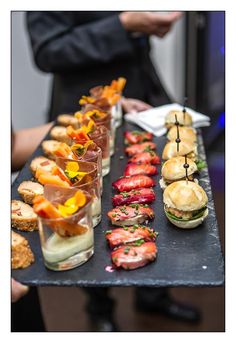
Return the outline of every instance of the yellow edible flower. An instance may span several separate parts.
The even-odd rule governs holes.
[[[64,205],[59,204],[58,207],[58,209],[60,213],[63,217],[67,217],[77,212],[79,208],[83,207],[86,203],[86,197],[82,191],[80,190],[78,190],[73,197],[69,198],[64,204]]]

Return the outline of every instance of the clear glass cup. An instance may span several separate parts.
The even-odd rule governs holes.
[[[109,130],[104,126],[102,125],[97,127],[97,129],[93,132],[89,134],[90,139],[94,141],[97,145],[97,146],[101,148],[102,152],[102,176],[109,174],[110,170],[110,141]],[[74,140],[75,143],[85,144],[87,142],[84,140]]]
[[[112,117],[114,118],[115,122],[115,127],[117,128],[121,126],[122,124],[123,113],[122,112],[121,100],[118,100],[111,108]]]
[[[103,186],[102,167],[102,151],[100,147],[99,147],[94,143],[89,146],[85,154],[81,156],[77,155],[79,160],[83,161],[96,163],[98,168],[98,173],[100,180],[101,194],[103,190]],[[76,155],[76,150],[74,150],[73,151]]]
[[[97,126],[101,126],[102,125],[106,127],[109,131],[110,135],[110,155],[111,157],[114,153],[115,143],[115,139],[116,127],[114,118],[112,118],[111,114],[108,114],[108,115],[105,120],[101,119],[96,119],[94,120]]]
[[[101,193],[100,182],[99,177],[97,177],[90,182],[83,184],[73,186],[75,187],[84,191],[85,191],[91,195],[92,199],[92,206],[91,204],[92,211],[92,215],[93,227],[96,227],[100,222],[102,217],[101,212],[102,207],[101,202]]]
[[[56,164],[62,169],[64,173],[68,176],[68,173],[65,171],[68,170],[68,162],[73,162],[77,164],[79,168],[78,171],[86,174],[84,175],[79,179],[75,177],[73,180],[71,178],[70,180],[72,183],[73,188],[74,186],[84,184],[90,182],[94,179],[99,176],[97,163],[92,162],[88,162],[80,160],[76,160],[59,157],[57,158],[56,159]]]
[[[85,263],[91,258],[94,253],[94,233],[92,219],[92,198],[90,194],[84,191],[87,199],[87,204],[81,208],[74,214],[66,218],[48,219],[38,216],[39,231],[41,247],[45,266],[49,269],[57,271],[69,270]],[[76,188],[64,188],[55,186],[45,185],[44,191],[44,195],[51,203],[63,204],[66,200],[74,195],[77,190]]]

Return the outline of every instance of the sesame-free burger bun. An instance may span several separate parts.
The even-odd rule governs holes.
[[[206,193],[202,187],[194,182],[184,180],[182,181],[177,181],[170,184],[165,190],[163,194],[163,198],[164,204],[168,207],[174,208],[183,211],[195,211],[200,209],[207,205],[208,199]]]
[[[165,120],[165,125],[169,130],[173,125],[174,127],[176,120],[176,116],[178,121],[181,126],[192,126],[192,119],[191,115],[187,112],[185,112],[185,117],[184,119],[184,115],[183,111],[172,110],[166,115]]]
[[[177,156],[179,157],[174,157],[166,161],[163,165],[161,170],[161,174],[164,179],[172,181],[180,180],[186,176],[186,170],[184,167],[185,161],[185,157],[181,156]],[[193,174],[198,170],[197,167],[196,163],[192,160],[188,158],[187,157],[187,162],[189,166],[188,171],[188,175],[192,175]]]
[[[196,144],[193,143],[189,141],[181,141],[179,144],[179,151],[177,151],[177,145],[176,141],[169,141],[165,146],[163,150],[162,157],[163,160],[167,160],[173,157],[189,155],[188,157],[190,157],[190,155],[188,154],[194,153],[194,154],[191,158],[195,159],[194,158],[196,153]]]
[[[197,140],[196,130],[194,128],[186,126],[179,126],[179,135],[180,139],[185,141],[185,140],[193,142],[196,142]],[[169,131],[168,130],[167,139],[170,141],[175,141],[177,137],[177,130],[176,126],[172,126],[174,127],[171,127]]]

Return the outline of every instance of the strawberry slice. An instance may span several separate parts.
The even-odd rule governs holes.
[[[144,164],[128,163],[125,169],[124,176],[142,175],[156,175],[158,174],[157,167],[153,165],[148,164]]]
[[[153,134],[148,132],[142,131],[127,131],[124,133],[125,139],[125,143],[128,144],[133,144],[142,143],[148,141],[152,141],[153,137]]]
[[[144,152],[136,154],[130,159],[129,158],[129,162],[133,163],[142,164],[154,164],[152,165],[160,164],[161,162],[161,160],[159,156],[154,152]]]
[[[155,182],[148,176],[144,175],[134,175],[136,176],[124,177],[123,177],[119,179],[112,183],[112,186],[121,192],[128,191],[139,188],[147,188],[155,186]]]
[[[145,242],[141,240],[131,245],[124,245],[112,251],[111,256],[113,264],[117,268],[123,268],[127,270],[130,269],[134,269],[145,266],[148,263],[156,259],[157,252],[157,248],[155,242]]]
[[[152,188],[141,188],[139,189],[134,189],[128,192],[122,192],[119,194],[115,195],[112,199],[113,206],[127,205],[130,204],[144,204],[153,202],[155,199],[155,194]]]
[[[106,231],[106,238],[109,244],[109,245],[112,249],[119,246],[123,244],[131,243],[136,241],[142,239],[145,241],[155,241],[156,236],[156,232],[152,229],[146,226],[136,225],[133,226],[120,228]]]
[[[154,218],[154,212],[148,205],[136,204],[130,204],[129,206],[123,205],[125,206],[118,206],[109,211],[107,214],[111,221],[113,225],[120,226],[128,226],[137,224],[141,224]]]
[[[144,152],[148,152],[156,149],[156,144],[152,142],[145,142],[143,143],[138,144],[134,144],[130,146],[128,146],[125,150],[125,151],[128,156],[132,156],[138,153]]]

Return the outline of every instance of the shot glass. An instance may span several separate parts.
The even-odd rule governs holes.
[[[70,216],[54,219],[48,219],[38,216],[39,231],[41,247],[45,266],[49,269],[56,271],[60,271],[72,269],[87,262],[91,258],[94,253],[94,233],[92,221],[92,198],[90,194],[84,191],[87,199],[87,202],[85,206],[81,208],[74,214]],[[44,192],[45,198],[54,204],[62,204],[76,193],[77,189],[73,188],[66,189],[61,187],[45,185]]]
[[[100,181],[101,194],[102,194],[103,188],[102,166],[102,151],[100,147],[99,147],[94,143],[89,146],[85,154],[81,156],[77,155],[79,160],[87,162],[91,162],[96,163],[98,170],[98,174]],[[76,155],[76,149],[73,149],[73,151]]]
[[[74,187],[75,187],[86,192],[90,194],[92,198],[92,202],[91,206],[92,216],[93,228],[97,226],[100,222],[102,217],[101,212],[101,207],[102,209],[101,202],[101,193],[100,182],[99,177],[97,177],[90,182],[78,185],[75,184]]]
[[[122,124],[123,113],[122,112],[121,100],[118,100],[111,108],[112,117],[114,118],[115,122],[115,127],[117,128],[121,126]]]
[[[90,182],[94,179],[99,176],[97,164],[93,162],[88,162],[80,160],[76,160],[59,157],[57,158],[56,159],[56,164],[60,167],[70,180],[72,184],[72,186],[84,184]],[[69,165],[70,162],[73,162],[73,170],[70,170]],[[77,177],[76,173],[76,170],[80,173]]]
[[[114,118],[112,118],[111,114],[108,114],[108,115],[105,120],[97,119],[94,120],[97,126],[101,126],[102,125],[106,127],[109,131],[110,145],[110,155],[111,157],[114,153],[115,143],[115,139],[116,127]]]
[[[102,176],[109,174],[110,170],[110,145],[109,130],[104,126],[102,125],[97,127],[95,131],[89,134],[90,139],[93,140],[96,145],[101,148],[102,152]],[[84,140],[74,140],[75,143],[85,144],[87,142]]]

